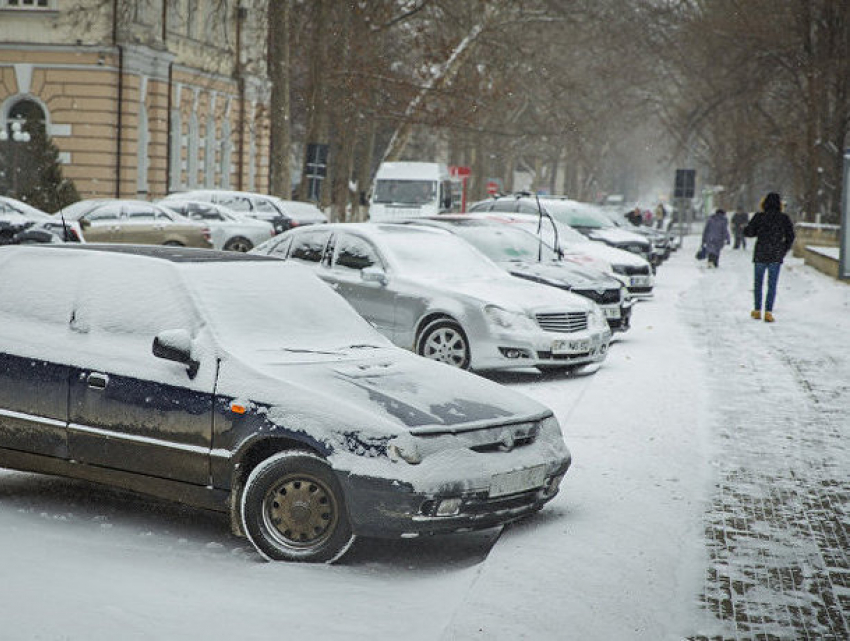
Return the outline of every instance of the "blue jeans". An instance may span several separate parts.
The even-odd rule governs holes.
[[[756,262],[754,265],[754,301],[755,299],[754,309],[761,310],[762,306],[762,288],[765,271],[768,273],[768,286],[767,295],[764,301],[764,305],[765,311],[771,312],[773,307],[776,294],[776,287],[781,266],[781,263],[766,263]]]

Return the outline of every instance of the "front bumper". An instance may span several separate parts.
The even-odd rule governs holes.
[[[400,471],[398,480],[353,474],[339,475],[344,491],[353,532],[357,535],[381,538],[410,538],[419,536],[477,530],[502,525],[534,513],[557,495],[561,481],[571,463],[570,453],[564,448],[565,454],[535,464],[545,466],[544,481],[537,486],[513,493],[493,495],[488,479],[458,481],[458,469],[453,467],[449,478],[437,468],[432,488],[423,490],[403,481],[405,468],[400,464],[394,466]],[[437,514],[443,501],[449,501],[457,505],[456,512],[442,516]],[[480,456],[510,456],[510,453],[494,453]]]
[[[505,333],[492,334],[484,340],[471,341],[472,360],[471,367],[475,370],[489,370],[561,365],[565,366],[586,364],[600,362],[606,358],[611,335],[610,328],[602,330],[585,330],[569,333],[549,332],[542,330],[531,333]]]

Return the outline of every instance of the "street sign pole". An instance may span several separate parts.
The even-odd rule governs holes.
[[[678,215],[678,220],[680,235],[679,245],[682,246],[685,233],[685,221],[687,218],[687,233],[690,233],[691,214],[690,201],[693,199],[695,191],[695,170],[691,169],[677,169],[675,174],[674,189],[674,200]]]
[[[841,222],[839,236],[839,270],[838,275],[840,280],[850,280],[850,147],[844,151],[843,162],[842,208],[841,217]]]

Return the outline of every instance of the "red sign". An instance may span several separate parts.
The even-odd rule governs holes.
[[[471,171],[470,167],[462,166],[449,166],[449,172],[452,177],[464,178],[471,176]]]
[[[486,190],[488,194],[494,196],[499,193],[499,186],[497,182],[493,181],[489,181],[486,185]]]

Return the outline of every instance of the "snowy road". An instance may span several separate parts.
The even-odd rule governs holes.
[[[849,637],[850,571],[848,564],[848,418],[850,414],[850,289],[791,260],[781,275],[775,325],[750,320],[749,254],[725,250],[719,271],[705,271],[687,247],[659,269],[656,299],[636,308],[633,329],[615,347],[597,374],[579,377],[500,376],[496,379],[550,405],[560,418],[575,460],[559,495],[539,516],[505,530],[419,541],[360,541],[343,563],[331,567],[262,563],[244,541],[231,537],[224,517],[71,481],[0,471],[0,639],[268,639],[272,638],[449,640],[484,639],[752,639],[844,639]]]

